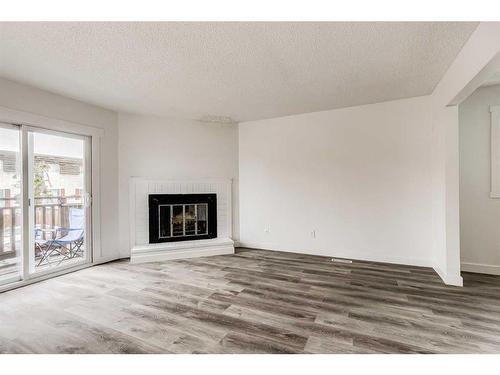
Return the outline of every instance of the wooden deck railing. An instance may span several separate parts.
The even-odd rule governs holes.
[[[16,198],[5,197],[7,198],[0,198],[0,260],[6,259],[15,256],[19,246],[19,241],[15,240],[20,230],[20,207],[16,202]],[[17,231],[16,228],[19,228]]]
[[[43,229],[52,229],[58,227],[68,227],[69,209],[72,207],[82,208],[82,196],[79,194],[70,196],[61,195],[53,196],[43,196],[35,197],[35,227]],[[9,197],[0,198],[0,260],[15,257],[21,246],[21,208],[17,199]],[[41,231],[41,238],[45,239],[46,233]]]

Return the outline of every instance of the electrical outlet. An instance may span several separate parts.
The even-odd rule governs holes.
[[[315,239],[316,237],[316,231],[314,230],[310,232],[311,238]]]
[[[268,224],[266,227],[265,225],[264,231],[265,233],[269,233],[270,231],[270,227]]]

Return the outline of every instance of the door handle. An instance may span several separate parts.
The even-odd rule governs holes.
[[[92,197],[89,193],[85,193],[83,197],[83,204],[85,208],[87,208],[91,207],[92,201]]]

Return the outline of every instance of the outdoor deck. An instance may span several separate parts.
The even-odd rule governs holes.
[[[21,237],[22,233],[21,218],[21,209],[19,198],[11,197],[10,190],[5,190],[3,194],[4,198],[0,198],[0,280],[12,277],[18,272],[18,259],[21,252]],[[52,240],[56,234],[56,228],[69,227],[68,221],[70,208],[82,208],[82,196],[79,191],[74,195],[66,196],[62,188],[57,195],[51,196],[43,196],[35,197],[35,228],[39,229],[36,235],[39,240]],[[61,256],[54,256],[42,262],[38,268],[52,267],[57,264],[61,263]],[[40,259],[40,253],[35,248],[35,264],[38,264]]]

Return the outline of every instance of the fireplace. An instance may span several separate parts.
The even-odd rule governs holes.
[[[150,194],[148,199],[149,207],[149,243],[155,243],[181,241],[217,238],[217,201],[216,194]]]

